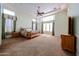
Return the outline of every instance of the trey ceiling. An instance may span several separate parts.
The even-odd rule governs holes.
[[[7,4],[3,4],[4,8],[15,11],[16,13],[27,14],[32,16],[36,16],[37,8],[39,6],[40,6],[40,10],[43,12],[46,12],[51,11],[55,8],[57,8],[61,6],[61,5],[65,5],[63,4],[57,3],[59,4],[55,3],[5,3]]]

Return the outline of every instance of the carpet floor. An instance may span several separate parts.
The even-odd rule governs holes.
[[[0,49],[0,55],[3,56],[68,56],[72,54],[69,54],[69,53],[62,50],[61,45],[61,39],[58,37],[53,36],[44,34],[40,34],[39,36],[28,40],[26,38],[18,37],[20,38],[15,38],[7,39],[3,40],[3,43]]]

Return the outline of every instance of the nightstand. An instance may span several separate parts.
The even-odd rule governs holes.
[[[12,32],[12,37],[19,37],[19,32]]]

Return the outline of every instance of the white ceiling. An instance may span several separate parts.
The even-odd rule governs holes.
[[[55,7],[59,7],[64,4],[61,4],[57,3],[59,4],[55,3],[6,3],[8,4],[3,4],[4,8],[7,8],[16,12],[16,13],[20,13],[24,14],[22,13],[30,15],[35,17],[36,15],[37,7],[40,6],[41,11],[44,12],[52,11]]]

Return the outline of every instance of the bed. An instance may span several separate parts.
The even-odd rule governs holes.
[[[29,39],[31,39],[31,38],[39,36],[39,32],[37,31],[36,31],[29,29],[21,28],[20,32],[21,36],[25,37]]]

